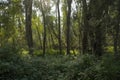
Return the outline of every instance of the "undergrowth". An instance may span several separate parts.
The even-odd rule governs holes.
[[[47,55],[43,57],[41,56],[33,56],[27,55],[29,54],[24,55],[16,51],[11,50],[13,49],[5,50],[7,49],[3,50],[4,49],[0,50],[0,80],[119,80],[120,76],[120,60],[118,57],[117,61],[115,56],[111,54],[106,54],[99,59],[97,58],[93,55],[87,55],[89,54],[73,56],[67,55]]]

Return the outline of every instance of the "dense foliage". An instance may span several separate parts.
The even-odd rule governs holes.
[[[0,80],[118,80],[120,77],[120,60],[117,60],[116,62],[116,58],[115,56],[111,54],[107,54],[102,57],[100,58],[102,59],[97,58],[93,55],[85,54],[87,55],[80,55],[74,56],[70,55],[66,56],[62,55],[47,55],[43,57],[41,56],[31,56],[28,54],[22,54],[17,52],[17,49],[16,52],[15,50],[16,54],[14,52],[7,52],[7,50],[9,51],[10,51],[10,49],[8,50],[6,47],[6,51],[2,50],[0,50],[1,53],[2,51],[2,54],[0,54]],[[4,55],[9,55],[7,56],[2,56]]]

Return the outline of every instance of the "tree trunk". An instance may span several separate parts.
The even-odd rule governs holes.
[[[59,53],[62,54],[62,50],[61,41],[62,43],[61,38],[61,27],[60,14],[60,0],[58,0],[57,4],[58,12],[58,21],[59,33],[58,42],[59,40]]]
[[[32,25],[31,21],[32,15],[32,0],[25,0],[25,8],[26,14],[25,12],[26,16],[25,14],[26,20],[26,26],[25,24],[26,30],[26,34],[27,42],[29,50],[29,53],[32,54],[33,52],[33,43],[32,30],[31,25]]]
[[[46,51],[46,19],[45,10],[43,9],[42,1],[40,5],[41,6],[41,10],[43,19],[43,25],[44,29],[43,38],[43,55],[45,55]],[[44,5],[46,3],[44,2],[43,2]],[[44,1],[45,0],[43,0],[43,1]]]
[[[89,25],[88,27],[88,21],[87,17],[88,13],[87,15],[88,10],[87,9],[87,5],[86,0],[82,0],[83,8],[83,24],[84,22],[83,29],[83,33],[82,46],[82,52],[83,54],[88,52],[88,35],[89,27],[88,29]]]
[[[72,0],[67,0],[68,9],[67,12],[67,40],[66,38],[67,44],[67,54],[70,54],[70,28],[71,24],[70,20],[71,12],[71,6]]]

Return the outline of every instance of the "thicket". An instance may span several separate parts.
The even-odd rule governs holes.
[[[14,50],[13,52],[13,49],[3,48],[4,49],[0,49],[0,80],[119,80],[120,76],[120,62],[119,55],[116,59],[113,54],[106,54],[100,58],[95,57],[97,56],[91,55],[86,54],[84,55],[71,56],[69,55],[47,55],[43,57],[44,56],[31,56],[27,54],[20,54],[22,53],[18,51],[20,50]]]

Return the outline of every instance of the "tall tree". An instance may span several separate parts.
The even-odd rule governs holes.
[[[43,54],[47,53],[46,52],[46,23],[45,12],[44,13],[45,9],[44,11],[43,7],[41,3],[41,8],[43,19],[44,30],[43,43]]]
[[[44,29],[42,30],[44,30],[43,35],[43,55],[45,55],[46,51],[46,12],[45,11],[46,5],[44,0],[40,0],[40,7],[43,19],[43,25]]]
[[[71,22],[70,18],[71,20],[70,16],[71,18],[71,8],[72,0],[67,0],[67,39],[66,37],[67,45],[67,54],[70,54],[70,33],[71,31],[70,30]]]
[[[88,11],[87,4],[86,0],[82,0],[83,8],[83,33],[82,46],[82,53],[87,53],[88,49],[88,32],[89,28],[88,21]]]
[[[61,38],[61,26],[60,13],[60,0],[58,0],[57,3],[58,16],[58,21],[59,33],[58,42],[59,40],[59,52],[61,55],[62,51],[62,48],[61,41],[62,43]]]
[[[29,53],[32,54],[33,52],[33,43],[32,30],[31,26],[32,26],[31,20],[32,18],[32,0],[25,0],[25,13],[26,23],[25,27],[26,29],[26,34],[27,42],[29,50]]]

